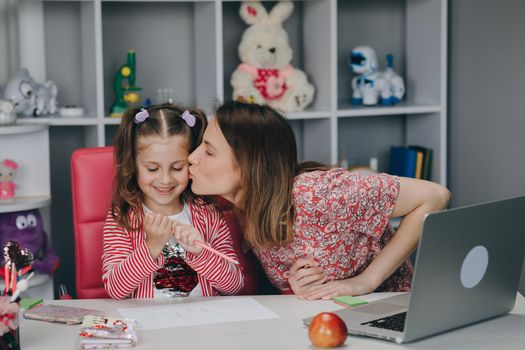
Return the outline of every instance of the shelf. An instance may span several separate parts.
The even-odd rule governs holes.
[[[49,116],[51,117],[35,118],[19,118],[17,121],[18,124],[45,124],[53,126],[80,126],[87,125],[85,126],[93,125],[97,125],[98,121],[97,118],[91,117],[80,117],[76,118],[55,116]]]
[[[51,196],[29,196],[25,197],[16,197],[11,201],[4,201],[0,202],[0,213],[4,213],[20,211],[41,208],[50,205],[51,201]]]
[[[121,121],[121,117],[105,117],[104,120],[104,125],[119,125]]]
[[[338,117],[364,117],[371,116],[394,115],[428,114],[433,113],[438,113],[442,112],[442,107],[439,105],[414,104],[409,102],[403,101],[394,106],[383,106],[379,105],[373,106],[356,106],[349,104],[340,104],[337,113],[336,113]]]
[[[301,112],[295,112],[285,113],[286,118],[290,120],[296,120],[315,119],[326,119],[330,118],[330,112],[328,111],[303,111]]]
[[[20,125],[19,123],[12,125],[1,126],[0,129],[0,135],[5,135],[24,134],[36,132],[39,132],[45,130],[47,126],[45,125],[35,125],[34,123],[26,125]]]

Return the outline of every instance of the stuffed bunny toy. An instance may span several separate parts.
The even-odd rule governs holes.
[[[269,14],[259,1],[242,3],[240,10],[240,16],[249,26],[243,34],[238,50],[242,62],[232,74],[231,81],[233,88],[233,99],[246,102],[265,103],[284,112],[301,111],[311,103],[314,93],[314,87],[309,83],[305,74],[301,70],[295,69],[290,65],[292,58],[292,52],[287,34],[281,24],[291,15],[294,3],[287,1],[277,3]]]

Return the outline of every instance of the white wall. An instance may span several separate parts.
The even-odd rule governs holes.
[[[525,140],[524,136],[525,126],[524,93],[525,70],[524,66],[525,58],[524,23],[525,3],[521,0],[454,0],[450,2],[449,81],[449,186],[452,192],[452,206],[459,206],[521,195],[525,195]]]
[[[0,85],[4,85],[9,78],[18,68],[18,44],[16,14],[16,6],[17,0],[0,0]]]

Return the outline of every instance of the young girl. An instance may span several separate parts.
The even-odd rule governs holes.
[[[211,205],[191,195],[189,185],[187,156],[199,143],[207,123],[205,114],[199,110],[184,110],[172,105],[159,105],[144,109],[130,109],[124,115],[116,135],[114,145],[116,171],[112,203],[104,227],[103,280],[106,291],[113,299],[134,298],[148,298],[175,293],[174,285],[178,281],[191,286],[184,286],[180,294],[187,294],[198,279],[198,286],[190,293],[205,296],[224,294],[235,294],[243,287],[243,276],[240,267],[207,250],[194,242],[199,240],[236,260],[232,239],[226,223],[220,213]],[[198,276],[192,284],[192,275]],[[191,272],[182,272],[186,268]]]
[[[315,163],[298,163],[295,139],[291,128],[284,117],[270,107],[238,102],[229,102],[219,107],[204,134],[202,143],[189,157],[193,193],[204,195],[221,195],[234,204],[243,227],[245,240],[251,245],[273,284],[283,292],[293,292],[303,299],[329,299],[339,295],[356,295],[379,291],[405,291],[410,289],[412,266],[407,258],[415,248],[420,235],[424,216],[428,213],[446,208],[450,195],[447,189],[435,183],[383,174],[367,176],[349,172],[340,168],[331,168]],[[389,217],[405,216],[395,234],[389,223]]]

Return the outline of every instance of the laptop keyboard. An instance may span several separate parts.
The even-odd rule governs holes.
[[[404,312],[396,314],[390,316],[363,323],[360,325],[365,325],[373,327],[381,328],[396,331],[402,332],[404,329],[407,312]]]

